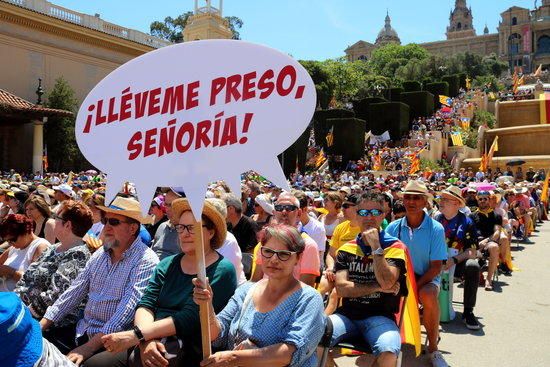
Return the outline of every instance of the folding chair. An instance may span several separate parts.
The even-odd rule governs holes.
[[[341,348],[350,349],[365,354],[372,354],[372,348],[364,340],[361,336],[342,341],[331,348]],[[330,348],[330,344],[333,332],[333,326],[330,318],[327,318],[327,322],[325,328],[325,332],[319,345],[323,350],[322,356],[319,362],[319,367],[325,367],[327,361]],[[406,302],[407,295],[401,298],[400,305],[400,315],[397,326],[400,331],[401,329],[404,314],[403,309]],[[402,361],[402,350],[400,350],[397,360],[396,367],[401,367]]]

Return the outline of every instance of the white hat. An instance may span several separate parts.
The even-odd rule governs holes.
[[[351,190],[348,186],[344,186],[340,188],[339,191],[344,192],[347,194],[345,195],[349,195],[351,194]]]
[[[255,202],[265,211],[269,214],[272,215],[274,210],[274,207],[270,202],[265,194],[260,194],[255,197]]]
[[[55,191],[59,191],[65,195],[70,197],[73,198],[75,197],[74,191],[73,191],[71,186],[65,183],[58,186],[53,186],[53,190]]]

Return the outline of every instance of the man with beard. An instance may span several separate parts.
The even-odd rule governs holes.
[[[78,365],[87,360],[92,364],[94,359],[104,360],[109,357],[109,352],[104,351],[101,336],[125,330],[131,327],[137,305],[159,260],[156,254],[143,243],[139,237],[140,225],[150,222],[150,218],[142,216],[139,203],[135,199],[116,197],[109,207],[98,206],[104,213],[102,221],[105,226],[103,230],[104,239],[103,247],[98,249],[89,260],[84,269],[52,306],[48,308],[40,323],[42,330],[46,330],[70,313],[88,297],[83,318],[78,321],[75,332],[74,345],[68,346],[71,351],[67,356],[74,363]],[[56,329],[49,332],[51,342],[56,345]],[[63,339],[67,341],[66,334]]]

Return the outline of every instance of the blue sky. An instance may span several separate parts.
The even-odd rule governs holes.
[[[456,0],[263,0],[224,0],[224,15],[234,15],[240,17],[244,23],[240,33],[243,40],[264,44],[290,54],[298,59],[322,60],[342,56],[345,48],[359,40],[363,40],[374,43],[379,30],[383,27],[387,8],[392,19],[392,24],[398,33],[403,44],[414,42],[419,43],[445,39],[445,31],[449,21],[449,13]],[[161,20],[168,16],[176,16],[193,8],[194,0],[95,0],[91,1],[61,0],[50,0],[56,4],[77,11],[89,14],[99,13],[102,19],[130,28],[149,33],[149,24],[155,20]],[[467,0],[472,9],[477,34],[482,34],[486,22],[491,33],[495,33],[500,19],[500,14],[513,5],[533,9],[534,0]],[[218,0],[213,0],[214,5],[218,5]]]

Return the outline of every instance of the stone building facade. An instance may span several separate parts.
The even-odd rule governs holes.
[[[466,0],[455,0],[455,6],[449,17],[449,25],[446,31],[446,40],[437,41],[419,44],[433,54],[444,55],[454,55],[460,53],[469,52],[485,56],[485,55],[496,54],[501,60],[509,63],[511,70],[515,66],[521,66],[524,72],[532,72],[541,64],[545,66],[550,66],[550,0],[542,0],[540,6],[533,10],[516,6],[509,8],[500,14],[501,19],[496,33],[490,33],[486,26],[482,35],[477,35],[473,22],[473,11],[467,4]],[[373,50],[380,46],[363,41],[360,41],[344,50],[349,61],[368,60]]]

